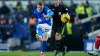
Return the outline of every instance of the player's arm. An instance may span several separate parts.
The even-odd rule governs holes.
[[[47,14],[49,18],[53,16],[54,14],[54,12],[49,9],[48,8]]]
[[[50,18],[54,15],[54,12],[50,9],[47,7],[45,7],[45,9],[47,13],[47,15],[43,15],[45,16],[43,17]]]

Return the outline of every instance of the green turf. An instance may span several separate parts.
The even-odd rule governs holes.
[[[0,56],[40,56],[40,52],[0,52]],[[66,53],[66,56],[90,56],[86,54],[88,53]],[[45,52],[45,56],[53,56],[54,53],[52,52]],[[59,56],[62,56],[62,53],[60,53]]]

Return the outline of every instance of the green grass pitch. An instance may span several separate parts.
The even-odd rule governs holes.
[[[40,52],[0,52],[0,56],[40,56]],[[66,53],[66,55],[64,56],[90,56],[86,53],[73,53],[69,52],[71,53]],[[53,56],[54,53],[52,52],[45,52],[45,56]],[[59,56],[62,56],[62,53],[60,53]]]

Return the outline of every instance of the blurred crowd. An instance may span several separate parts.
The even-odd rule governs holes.
[[[27,5],[27,9],[25,10],[24,10],[21,2],[19,1],[17,2],[16,7],[13,8],[13,10],[10,10],[9,6],[8,8],[7,6],[5,2],[6,1],[2,1],[2,7],[0,9],[0,42],[4,43],[8,42],[8,43],[13,45],[13,46],[17,45],[17,47],[14,47],[18,49],[19,48],[20,49],[21,48],[20,45],[23,46],[24,46],[23,43],[24,45],[24,40],[28,40],[33,38],[28,38],[29,36],[27,35],[31,35],[31,36],[35,35],[35,23],[34,25],[35,21],[34,18],[32,14],[33,8],[33,4],[32,6],[31,1],[29,1],[29,5]],[[13,40],[13,42],[9,41],[12,40]],[[32,28],[31,30],[29,29]],[[19,41],[14,41],[17,40]]]
[[[16,38],[21,39],[22,45],[23,47],[24,43],[23,44],[24,40],[28,40],[32,39],[36,32],[34,31],[36,30],[35,25],[35,20],[33,15],[33,11],[36,7],[36,5],[34,5],[30,2],[32,1],[30,0],[28,2],[27,8],[25,9],[24,10],[21,2],[22,1],[17,1],[16,8],[15,6],[12,10],[6,5],[5,1],[2,1],[2,7],[0,7],[0,42],[5,43],[9,40],[8,39],[12,38],[16,39],[18,39]],[[78,48],[79,46],[77,43],[79,43],[80,40],[80,46],[84,46],[83,45],[83,40],[85,35],[90,32],[94,31],[98,29],[100,29],[100,25],[99,20],[96,19],[98,18],[93,18],[90,22],[85,24],[81,24],[81,19],[83,19],[91,16],[95,14],[93,11],[93,9],[87,0],[86,3],[81,3],[81,5],[76,4],[72,1],[74,0],[71,0],[71,5],[69,6],[63,4],[68,10],[68,12],[71,18],[71,19],[70,23],[71,22],[73,26],[72,27],[72,35],[70,40],[69,41],[73,41],[77,42],[75,43],[77,45],[74,45]],[[45,4],[50,8],[51,8],[52,4]],[[18,45],[17,47],[19,47],[19,45],[20,44],[15,44]],[[73,49],[73,45],[72,47],[69,48],[72,49]],[[72,42],[70,42],[71,45]],[[84,48],[82,47],[83,48],[79,48],[80,49]]]

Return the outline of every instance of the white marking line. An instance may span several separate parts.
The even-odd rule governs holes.
[[[86,53],[83,51],[70,51],[67,53]]]

